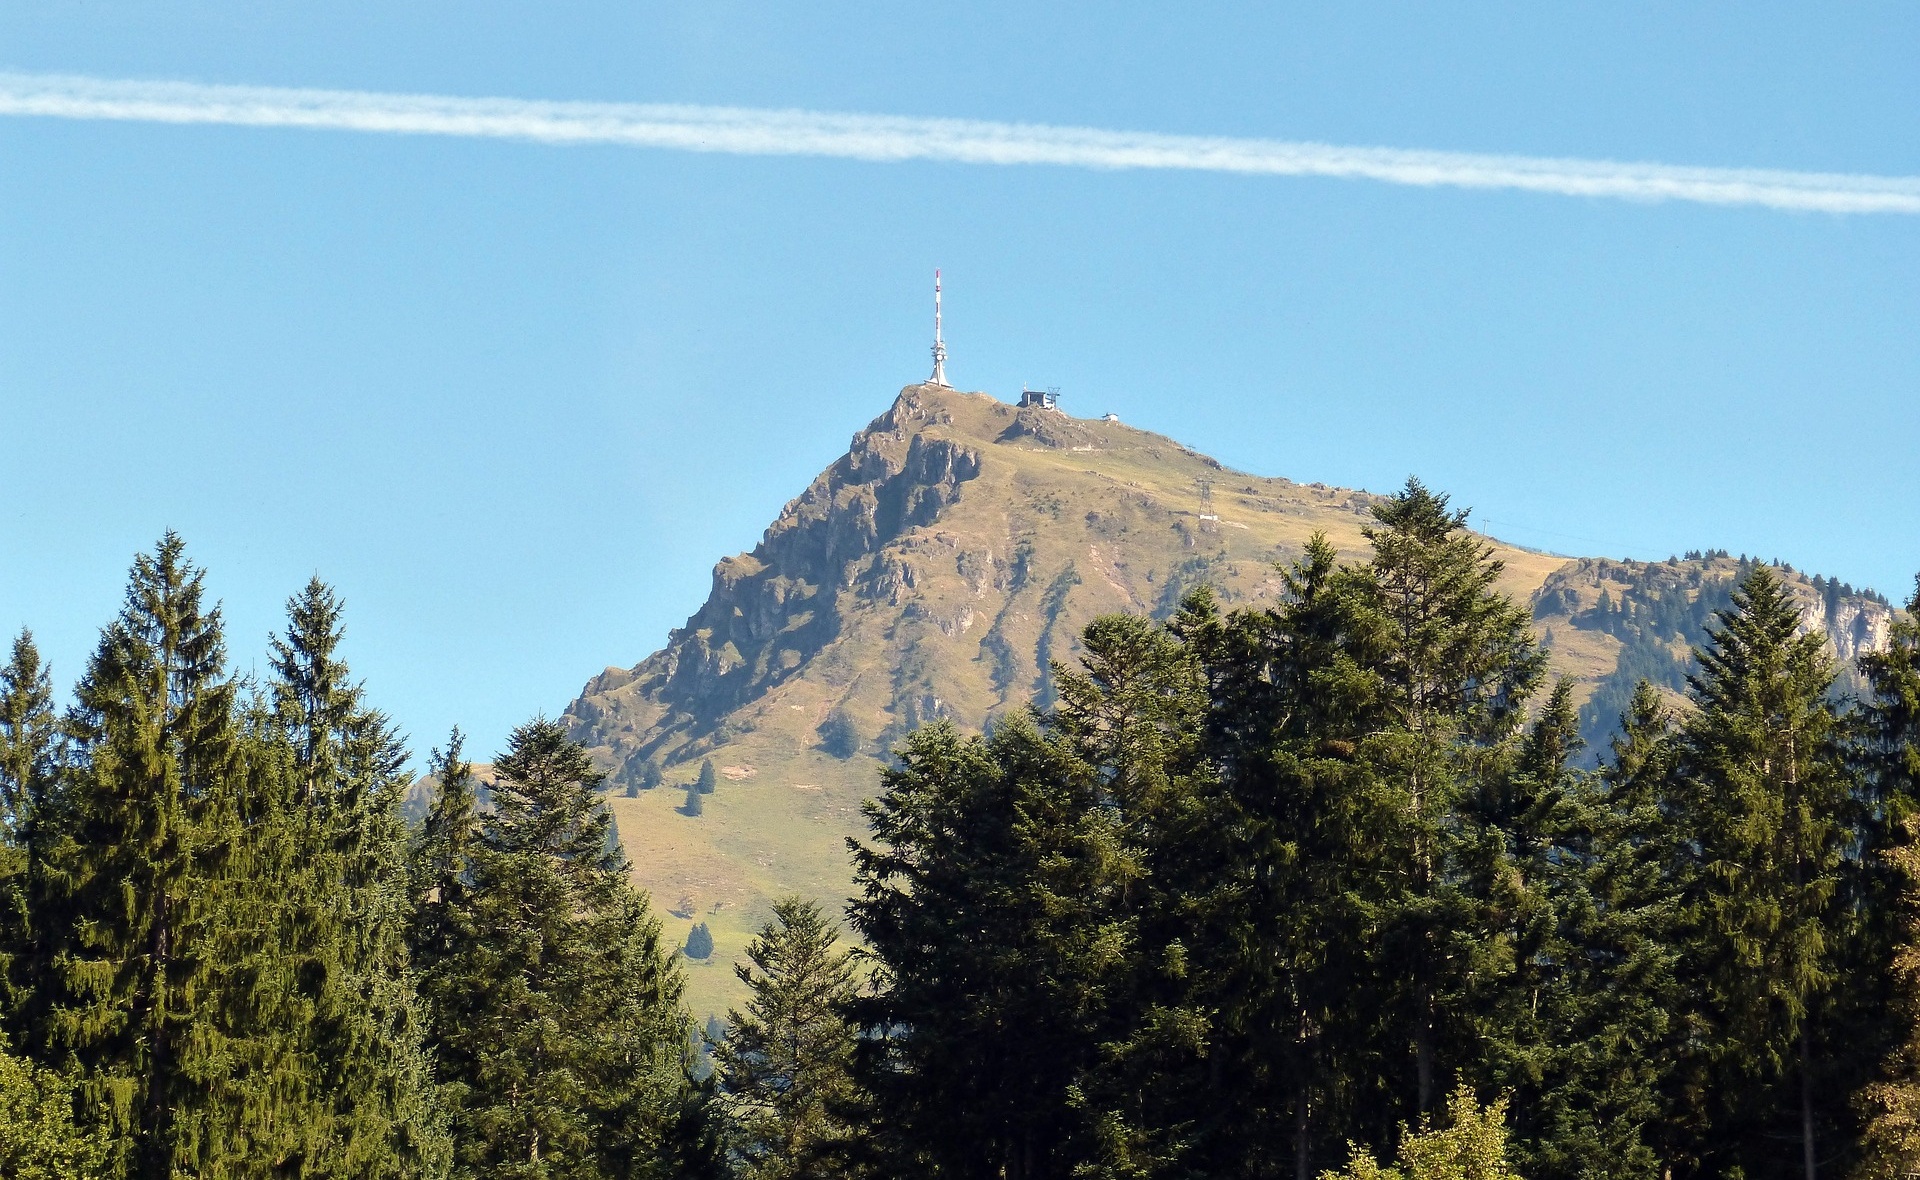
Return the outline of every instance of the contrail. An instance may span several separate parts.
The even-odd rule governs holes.
[[[0,73],[0,114],[78,119],[303,128],[522,140],[554,144],[608,144],[748,155],[814,156],[881,162],[920,160],[997,165],[1048,165],[1112,170],[1143,169],[1364,179],[1404,185],[1519,190],[1550,194],[1648,201],[1672,200],[1835,213],[1920,213],[1920,177],[1672,166],[1661,164],[1358,147],[1263,139],[1139,133],[1066,126],[708,106],[544,101],[117,80],[77,76]]]

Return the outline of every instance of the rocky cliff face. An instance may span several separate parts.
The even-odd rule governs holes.
[[[848,451],[784,509],[752,552],[723,559],[714,569],[711,596],[686,625],[670,633],[665,647],[631,670],[610,669],[592,681],[567,714],[575,729],[591,746],[620,751],[620,768],[658,758],[713,734],[737,710],[797,674],[841,633],[840,594],[851,591],[868,600],[902,606],[914,596],[915,571],[886,548],[908,530],[930,525],[960,497],[962,485],[980,474],[980,454],[971,446],[925,433],[927,427],[951,424],[952,416],[922,388],[910,387],[888,411],[854,437]]]
[[[1651,563],[1577,558],[1549,576],[1533,597],[1534,618],[1557,668],[1582,676],[1592,684],[1582,709],[1582,729],[1592,755],[1604,747],[1639,680],[1644,679],[1678,697],[1693,669],[1692,651],[1707,642],[1707,628],[1717,625],[1715,613],[1730,606],[1732,590],[1752,567],[1745,559],[1711,556]],[[1894,613],[1887,604],[1869,595],[1841,591],[1838,586],[1783,567],[1775,569],[1800,606],[1802,633],[1822,633],[1836,655],[1843,689],[1858,689],[1855,661],[1861,653],[1885,649]]]

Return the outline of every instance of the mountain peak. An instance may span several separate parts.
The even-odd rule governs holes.
[[[1168,614],[1189,589],[1208,583],[1227,605],[1274,598],[1282,588],[1277,565],[1295,559],[1312,533],[1323,532],[1348,561],[1371,555],[1364,534],[1376,495],[1236,472],[1168,438],[1112,420],[1077,418],[1056,408],[1011,405],[985,393],[910,384],[778,515],[753,550],[717,562],[707,601],[639,665],[598,674],[566,712],[569,725],[620,785],[638,792],[612,802],[637,873],[655,896],[700,905],[727,962],[765,917],[769,898],[793,891],[837,903],[850,887],[843,840],[861,830],[860,802],[875,792],[884,753],[908,730],[939,718],[975,731],[1003,712],[1052,699],[1052,663],[1074,659],[1081,629],[1099,614],[1122,611]],[[1736,563],[1594,563],[1489,542],[1506,592],[1531,605],[1556,670],[1575,676],[1584,698],[1609,708],[1627,673],[1654,660],[1670,685]],[[659,781],[683,787],[707,758],[730,773],[695,817],[676,810],[671,792],[638,789]],[[1819,621],[1857,647],[1885,631],[1873,609],[1829,603]],[[732,978],[689,967],[693,1001],[720,1010],[737,997]]]

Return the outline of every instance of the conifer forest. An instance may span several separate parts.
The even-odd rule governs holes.
[[[1044,701],[973,733],[937,719],[907,733],[871,790],[845,910],[784,899],[735,969],[751,999],[716,1020],[688,1008],[679,954],[630,876],[594,760],[559,721],[530,719],[497,751],[469,751],[458,731],[416,750],[342,660],[343,598],[317,579],[293,595],[258,676],[237,673],[207,577],[175,534],[133,560],[121,608],[67,688],[23,631],[0,672],[0,1177],[156,1180],[181,1178],[951,1180],[1888,1178],[1920,1175],[1920,601],[1895,616],[1890,643],[1844,667],[1768,563],[1745,563],[1679,686],[1640,681],[1597,752],[1570,682],[1552,680],[1527,608],[1498,589],[1499,562],[1444,496],[1415,482],[1371,505],[1367,553],[1339,554],[1319,535],[1284,570],[1280,598],[1229,607],[1200,585],[1167,616],[1108,615],[1090,625]],[[715,775],[708,762],[682,810],[697,816]]]

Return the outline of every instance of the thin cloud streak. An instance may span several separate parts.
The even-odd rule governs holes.
[[[745,155],[811,156],[882,162],[919,160],[992,165],[1046,165],[1110,170],[1145,169],[1374,180],[1399,185],[1521,190],[1547,194],[1653,201],[1671,200],[1833,213],[1920,213],[1920,178],[1685,166],[1357,147],[1262,139],[1136,133],[1061,126],[709,106],[563,102],[115,80],[75,76],[0,73],[0,114],[74,119],[300,128],[519,140],[553,144],[605,144]]]

